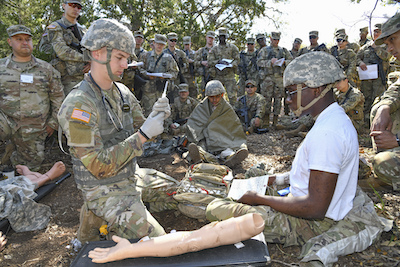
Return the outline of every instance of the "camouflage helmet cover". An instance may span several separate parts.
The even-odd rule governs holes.
[[[304,84],[309,87],[314,88],[319,87],[325,85],[334,83],[345,78],[343,71],[340,64],[333,56],[321,51],[315,51],[317,52],[308,53],[298,57],[291,62],[286,68],[284,72],[283,79],[284,87],[297,84]]]
[[[205,93],[206,96],[214,96],[219,95],[225,93],[226,93],[225,89],[222,83],[218,80],[211,80],[206,84]]]
[[[104,47],[120,50],[127,53],[131,55],[134,54],[135,42],[134,36],[130,30],[125,26],[119,22],[115,20],[103,18],[97,20],[92,23],[87,32],[82,38],[81,45],[90,51],[98,50]]]

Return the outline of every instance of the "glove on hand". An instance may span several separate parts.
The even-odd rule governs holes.
[[[148,117],[141,127],[140,131],[145,134],[148,139],[152,139],[151,138],[160,134],[164,131],[164,125],[163,127],[164,121],[164,113],[161,112],[157,113],[154,110]]]
[[[171,112],[171,111],[168,98],[164,97],[162,97],[157,100],[153,106],[152,110],[152,114],[154,112],[164,112],[164,120],[170,116]]]

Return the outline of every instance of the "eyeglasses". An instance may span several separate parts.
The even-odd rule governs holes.
[[[285,91],[288,98],[288,99],[292,99],[292,95],[296,94],[296,92],[297,94],[299,90],[289,91],[287,90]],[[300,91],[302,91],[306,89],[308,89],[311,87],[306,87],[308,86],[301,88]]]
[[[169,41],[173,42],[177,42],[177,40],[175,39],[173,39]]]
[[[309,36],[309,39],[316,39],[318,37],[316,36]]]
[[[247,85],[244,87],[248,88],[252,88],[256,86],[252,85]]]
[[[69,6],[73,8],[83,9],[82,8],[82,6],[80,4],[74,3],[68,3],[68,7]]]
[[[254,45],[254,43],[247,43],[247,45]]]
[[[343,42],[345,40],[341,39],[337,39],[337,41],[336,39],[337,43]]]

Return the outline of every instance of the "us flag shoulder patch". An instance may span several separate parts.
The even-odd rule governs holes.
[[[91,113],[85,111],[80,109],[74,108],[73,113],[72,111],[71,119],[74,119],[88,123],[89,123],[91,115]]]

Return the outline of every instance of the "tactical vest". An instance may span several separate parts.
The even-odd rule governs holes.
[[[96,94],[93,89],[85,79],[80,85],[79,90],[83,91],[87,98],[94,102],[97,109],[98,122],[100,134],[104,144],[104,149],[111,147],[123,141],[134,133],[135,131],[133,123],[133,118],[130,112],[122,112],[123,116],[121,120],[123,128],[120,132],[111,124],[110,124],[106,110],[102,101]],[[102,179],[95,177],[83,164],[78,158],[72,156],[74,176],[77,184],[87,186],[105,185],[114,183],[134,177],[136,165],[136,158],[133,159],[124,166],[121,169],[115,176]],[[129,98],[125,90],[121,90],[123,88],[119,88],[125,99],[129,99]],[[121,106],[117,106],[119,110]]]

